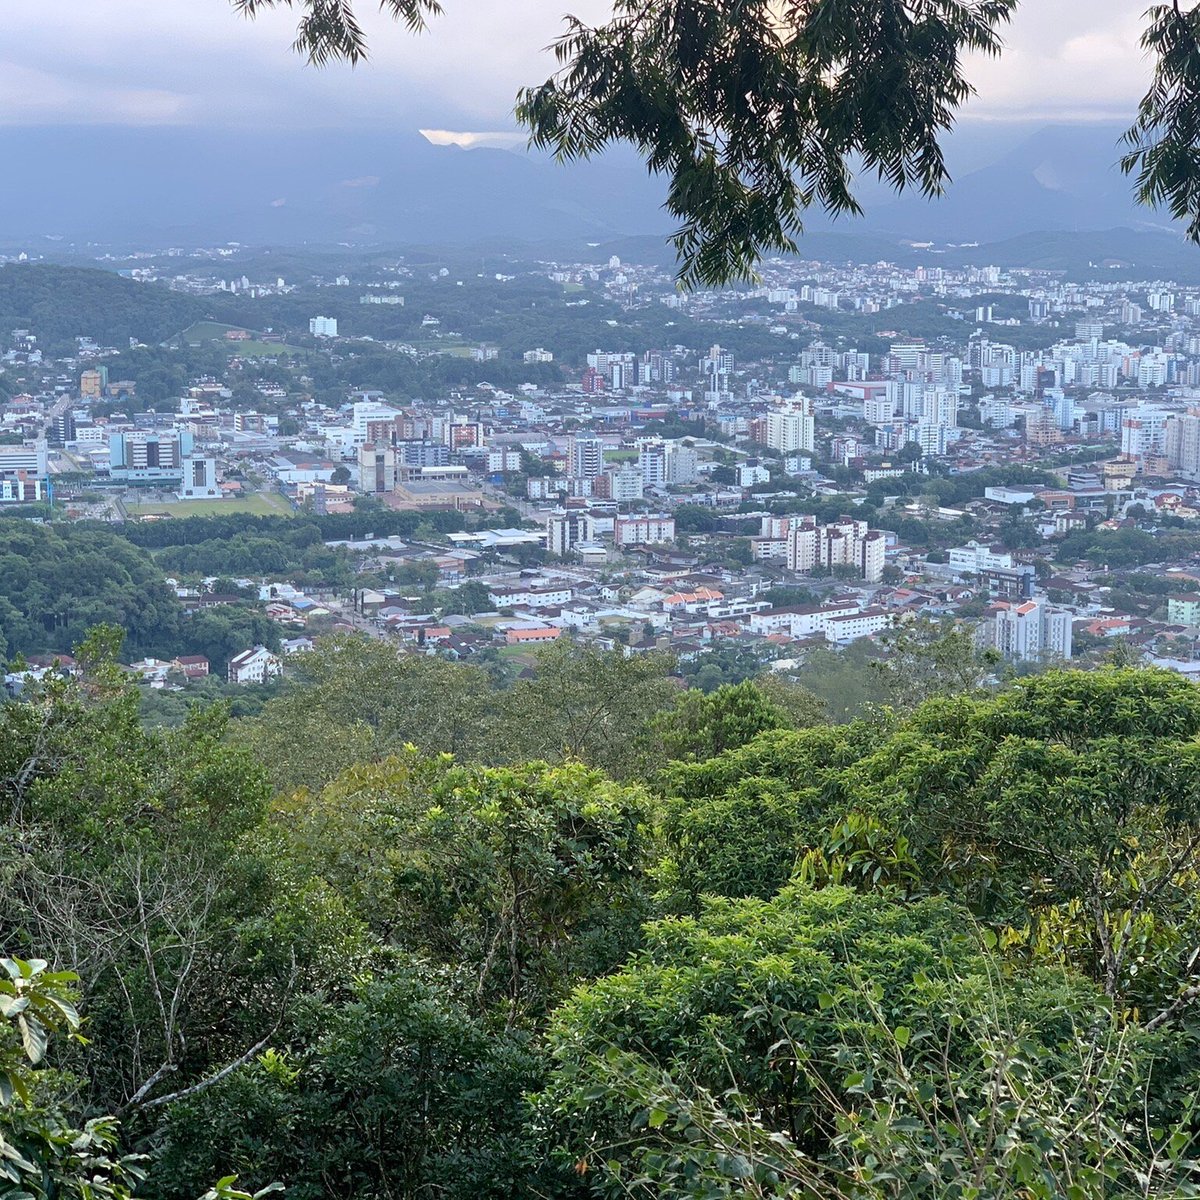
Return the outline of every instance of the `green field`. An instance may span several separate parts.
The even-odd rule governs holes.
[[[461,340],[446,337],[439,339],[406,340],[405,344],[409,345],[419,352],[466,358],[470,357],[475,348],[475,344],[469,344]]]
[[[292,354],[307,354],[304,349],[277,342],[264,342],[256,340],[242,341],[230,341],[225,338],[226,331],[245,328],[203,320],[194,324],[177,335],[171,342],[197,345],[207,342],[217,342],[231,354],[253,357],[272,356],[285,352]]]
[[[614,463],[637,460],[639,456],[637,450],[606,449],[604,452],[604,458],[607,463]]]
[[[238,355],[245,357],[277,356],[285,353],[290,356],[308,357],[310,352],[304,348],[278,342],[270,343],[253,340],[241,342],[230,342],[225,345],[231,355]]]
[[[177,516],[198,516],[237,513],[246,513],[254,515],[276,515],[293,516],[295,511],[284,497],[274,492],[260,492],[233,499],[158,502],[154,501],[129,501],[125,506],[130,517],[135,519],[140,516],[156,515]]]
[[[527,645],[512,645],[498,648],[498,656],[503,661],[519,670],[528,667],[536,667],[538,661],[534,647]]]
[[[243,327],[208,321],[201,321],[196,323],[184,330],[172,340],[178,342],[185,342],[191,344],[198,344],[208,341],[218,340],[225,342],[225,332]]]

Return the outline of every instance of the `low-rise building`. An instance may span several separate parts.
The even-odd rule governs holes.
[[[1173,594],[1168,597],[1168,623],[1174,625],[1182,625],[1194,628],[1200,628],[1200,594],[1193,593]]]
[[[619,547],[638,545],[657,545],[674,543],[676,534],[676,525],[674,517],[662,514],[658,515],[643,515],[616,517],[614,525],[614,542]]]
[[[278,677],[283,672],[281,659],[263,646],[256,646],[237,655],[230,659],[228,671],[228,679],[230,683],[240,685],[263,683]]]

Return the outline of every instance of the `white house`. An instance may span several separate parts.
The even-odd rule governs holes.
[[[264,682],[277,677],[282,673],[282,664],[280,658],[262,646],[257,646],[232,657],[229,663],[228,678],[230,683],[241,685]]]

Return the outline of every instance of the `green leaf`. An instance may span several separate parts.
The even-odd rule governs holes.
[[[18,1027],[21,1033],[22,1043],[25,1053],[30,1062],[36,1065],[42,1061],[47,1047],[47,1035],[44,1027],[35,1019],[20,1015],[18,1019]]]

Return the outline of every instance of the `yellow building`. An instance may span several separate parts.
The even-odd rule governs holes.
[[[90,369],[82,372],[80,379],[80,395],[85,398],[98,398],[102,396],[104,391],[106,370],[98,369]]]

